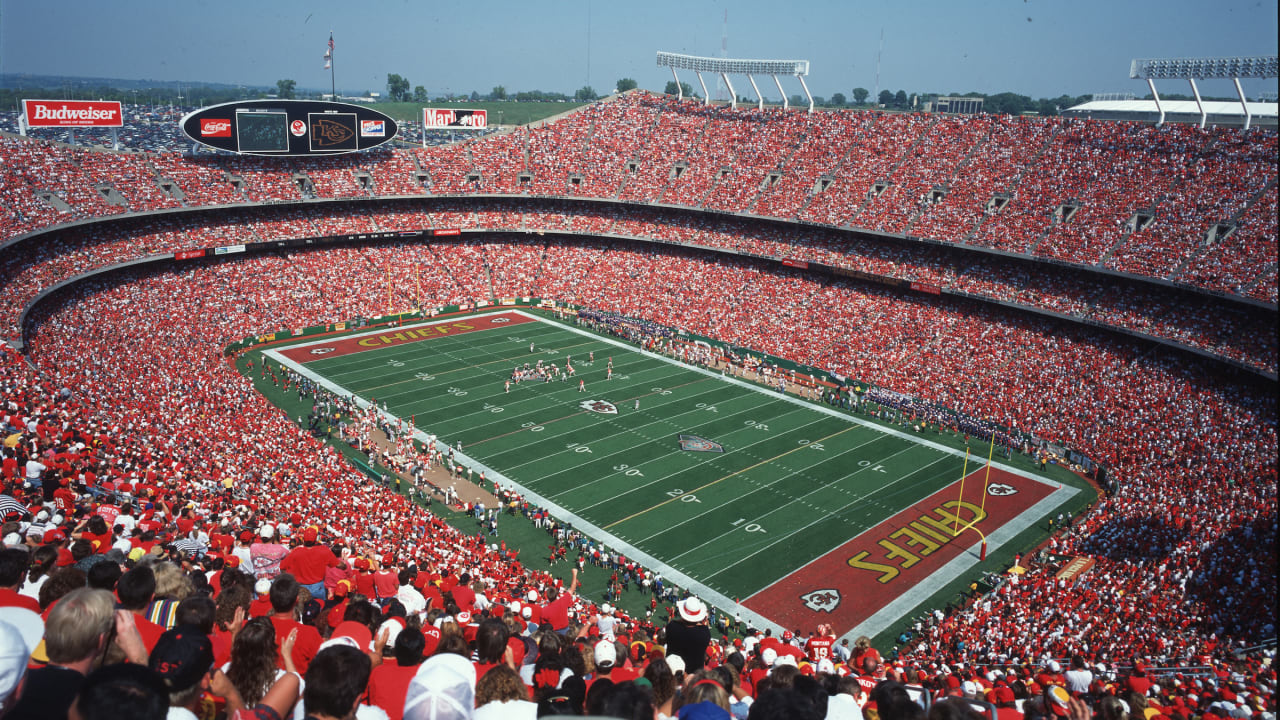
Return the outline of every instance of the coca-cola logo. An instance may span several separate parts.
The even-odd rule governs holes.
[[[231,138],[231,121],[228,119],[222,119],[206,118],[201,120],[200,129],[202,137],[220,137]]]

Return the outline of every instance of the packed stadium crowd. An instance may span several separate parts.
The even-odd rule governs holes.
[[[1277,337],[1265,329],[1274,321],[1268,312],[1222,303],[1202,296],[1134,283],[1102,287],[1085,273],[968,254],[945,247],[917,247],[872,239],[847,237],[825,230],[807,228],[793,233],[739,219],[707,217],[672,210],[585,206],[522,200],[438,201],[415,203],[374,203],[343,206],[278,206],[142,218],[127,223],[59,231],[2,258],[0,268],[10,290],[0,301],[0,317],[11,334],[24,307],[42,290],[81,273],[152,254],[303,237],[439,228],[523,232],[566,232],[641,238],[809,262],[871,273],[1071,316],[1173,341],[1274,373],[1277,366]],[[551,241],[511,238],[509,251],[499,243],[487,242],[484,264],[492,278],[472,274],[467,246],[442,245],[437,261],[466,287],[448,300],[557,295],[544,285],[555,282],[555,273],[544,272],[542,247]],[[518,252],[523,258],[511,263],[504,254]],[[450,257],[464,261],[451,266]]]
[[[654,208],[506,200],[210,210],[70,228],[8,250],[3,259],[5,332],[16,336],[21,309],[41,291],[84,272],[154,253],[299,237],[434,228],[498,230],[480,240],[415,240],[231,256],[92,278],[35,310],[27,355],[1,354],[3,550],[0,557],[0,716],[170,717],[349,717],[524,717],[587,712],[620,717],[958,719],[986,700],[1002,718],[1273,719],[1275,678],[1268,653],[1246,648],[1276,634],[1276,396],[1262,381],[1085,325],[981,302],[811,274],[759,257],[802,258],[1068,314],[1187,343],[1275,372],[1276,345],[1265,314],[1158,297],[1159,290],[934,246],[913,249],[818,228],[786,228]],[[688,594],[663,595],[669,617],[633,617],[577,590],[576,576],[542,573],[352,469],[339,453],[269,404],[221,353],[227,343],[260,333],[493,297],[544,297],[575,303],[649,337],[675,328],[876,384],[883,398],[923,403],[1080,451],[1108,467],[1115,487],[1049,539],[1046,556],[1089,558],[1093,567],[1073,579],[1059,576],[1060,562],[1030,562],[990,592],[922,623],[893,650],[839,642],[825,625],[770,633],[738,626]],[[343,158],[307,167],[304,183],[283,160],[110,155],[10,139],[0,140],[0,207],[5,237],[57,223],[148,209],[282,199],[452,192],[546,193],[650,201],[770,214],[959,240],[1203,282],[1201,286],[1275,299],[1275,173],[1256,173],[1275,134],[1236,143],[1232,132],[1074,122],[838,113],[788,116],[677,104],[639,94],[592,106],[561,121],[458,146]],[[611,239],[547,240],[526,233],[545,230],[646,238],[690,247]],[[1160,205],[1214,207],[1171,228]],[[1203,232],[1229,220],[1225,239],[1203,248]],[[1140,208],[1155,208],[1150,226],[1125,225]],[[928,710],[908,699],[918,686],[932,693]],[[991,191],[1009,193],[1003,211],[987,208]],[[1046,203],[1078,208],[1060,223]],[[94,187],[108,182],[127,205]],[[951,179],[945,197],[926,194]]]
[[[6,171],[0,178],[0,201],[9,210],[4,229],[10,235],[70,219],[176,206],[411,194],[533,194],[665,203],[983,245],[1022,254],[1120,270],[1276,302],[1268,272],[1256,259],[1276,257],[1275,222],[1262,193],[1275,191],[1277,134],[1269,132],[1054,119],[829,112],[806,114],[710,107],[637,93],[594,104],[553,122],[432,147],[375,151],[312,162],[305,168],[279,160],[224,156],[185,158],[181,142],[156,155],[105,153],[9,138],[0,143]],[[108,179],[120,198],[111,203],[95,188]],[[41,192],[53,193],[62,204],[39,199]]]

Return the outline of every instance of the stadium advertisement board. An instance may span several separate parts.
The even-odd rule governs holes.
[[[23,99],[23,107],[28,127],[123,127],[123,116],[121,103],[117,101],[80,101]]]
[[[471,130],[481,130],[487,128],[487,110],[481,109],[452,109],[424,108],[423,113],[423,128]]]
[[[370,107],[337,102],[300,100],[249,100],[222,104],[203,108],[187,115],[179,122],[183,133],[193,141],[220,150],[242,154],[277,156],[331,155],[369,149],[396,138],[398,126],[394,119]]]

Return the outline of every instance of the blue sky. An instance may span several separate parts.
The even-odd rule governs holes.
[[[300,87],[329,87],[322,56],[331,29],[335,32],[337,85],[343,92],[384,91],[386,74],[397,72],[433,94],[484,92],[499,84],[511,91],[538,89],[571,93],[587,83],[604,93],[621,77],[634,77],[642,87],[661,90],[671,74],[654,63],[655,50],[718,56],[726,9],[730,57],[810,59],[809,86],[816,96],[876,86],[877,46],[884,31],[879,88],[912,92],[1013,91],[1037,97],[1123,91],[1145,94],[1146,85],[1127,77],[1131,58],[1277,54],[1277,2],[1189,0],[1034,0],[865,2],[818,0],[803,3],[709,0],[618,2],[599,0],[380,1],[286,0],[96,0],[0,0],[0,72],[271,85],[279,78],[293,78]],[[1232,94],[1229,82],[1219,81],[1202,87],[1207,94]],[[1168,81],[1157,86],[1163,92],[1188,92],[1185,83]],[[1246,92],[1277,88],[1272,80],[1247,83]],[[788,94],[800,92],[795,79],[783,81]],[[750,86],[736,81],[740,95]]]

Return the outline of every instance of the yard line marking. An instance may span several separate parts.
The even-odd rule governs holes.
[[[799,445],[772,458],[766,459],[746,468],[737,471],[689,491],[683,494],[691,494],[778,459],[807,448],[807,445]],[[679,500],[679,497],[674,497],[656,505],[604,526],[606,530],[639,516]],[[824,442],[853,429],[852,425],[819,439],[815,442]]]
[[[851,447],[834,456],[828,457],[819,456],[816,462],[809,466],[799,470],[784,468],[788,473],[738,496],[732,500],[735,501],[772,487],[783,480],[809,471],[825,463],[838,461],[842,457],[882,438],[876,437]],[[872,467],[897,454],[896,453],[866,466],[861,467],[828,485],[821,485],[760,516],[762,519],[791,505],[798,503],[817,509],[803,499],[817,492],[834,489],[834,485]],[[645,542],[694,521],[703,516],[727,507],[730,503],[723,503],[709,508],[698,514],[640,540],[640,542]],[[734,528],[714,538],[673,557],[673,560],[713,542],[738,529]]]

